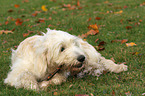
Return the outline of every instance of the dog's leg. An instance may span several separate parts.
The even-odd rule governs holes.
[[[48,86],[51,85],[58,85],[63,84],[61,83],[66,81],[66,77],[63,75],[58,73],[56,74],[55,74],[53,78],[48,81],[43,81],[39,83],[39,87],[44,90],[47,89]]]
[[[24,87],[24,88],[28,89],[32,89],[38,91],[39,91],[39,88],[38,83],[35,77],[34,75],[33,77],[33,74],[29,72],[25,72],[21,74],[20,77],[20,81],[19,81]]]
[[[100,63],[103,64],[103,65],[107,71],[118,73],[122,72],[123,71],[127,71],[127,65],[121,64],[116,64],[111,60],[106,59],[103,57],[100,58]]]
[[[31,89],[34,90],[39,91],[39,87],[36,79],[35,76],[32,76],[34,75],[30,72],[26,71],[16,74],[16,72],[15,71],[11,71],[6,79],[5,78],[5,83],[7,83],[12,86],[15,86],[17,88],[22,88],[23,87],[27,89]]]

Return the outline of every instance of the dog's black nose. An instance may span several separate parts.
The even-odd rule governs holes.
[[[83,62],[85,60],[85,56],[83,55],[79,55],[81,56],[78,56],[77,60],[80,62]]]

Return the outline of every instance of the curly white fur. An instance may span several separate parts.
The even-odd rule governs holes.
[[[12,51],[12,56],[11,61],[12,59],[11,71],[9,72],[7,77],[4,82],[8,84],[17,88],[21,88],[23,87],[27,89],[31,89],[36,90],[43,89],[49,86],[54,84],[56,85],[66,81],[67,77],[68,77],[69,73],[73,74],[75,68],[79,70],[77,76],[80,77],[84,76],[85,73],[90,74],[95,76],[99,76],[104,71],[108,71],[118,73],[123,71],[127,71],[127,66],[123,64],[116,64],[112,61],[106,59],[99,54],[92,45],[91,45],[79,38],[75,36],[71,35],[66,32],[54,30],[50,30],[48,27],[47,32],[47,33],[42,36],[36,35],[28,38],[21,42],[17,49]],[[63,63],[64,65],[60,72],[56,74],[55,75],[51,80],[47,81],[44,80],[47,74],[51,74],[58,66],[62,65]],[[78,61],[78,57],[81,55],[85,57],[83,61]],[[83,65],[79,67],[74,67],[77,65],[81,65],[79,64]],[[40,82],[37,81],[42,81]]]

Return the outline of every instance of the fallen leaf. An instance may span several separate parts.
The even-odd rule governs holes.
[[[15,22],[16,25],[22,25],[23,22],[22,19],[17,18]]]
[[[91,29],[91,30],[87,32],[87,35],[97,35],[95,34],[99,33],[99,31]]]
[[[90,96],[86,94],[76,94],[78,95],[74,95],[77,96]]]
[[[93,24],[95,25],[89,25],[88,28],[91,29],[98,30],[98,28],[97,24]]]
[[[137,52],[134,52],[130,54],[134,55],[141,56],[144,54]]]
[[[123,19],[122,20],[121,18],[120,23],[123,24]]]
[[[127,47],[134,46],[138,45],[133,42],[130,43],[126,43],[126,44]]]
[[[82,9],[84,7],[78,7],[78,9]]]
[[[99,20],[101,19],[101,17],[97,17],[94,19]]]
[[[109,3],[109,1],[104,1],[104,3]]]
[[[15,31],[15,28],[14,28],[10,31]]]
[[[34,31],[27,30],[29,34],[35,33],[34,32]]]
[[[139,21],[140,22],[142,22],[141,18]]]
[[[58,93],[56,92],[54,92],[53,95],[58,95]]]
[[[80,6],[80,4],[79,0],[77,0],[77,6]]]
[[[102,51],[106,49],[104,47],[102,48],[97,49],[98,51]]]
[[[132,92],[131,94],[129,90],[128,92],[125,92],[126,96],[131,96]]]
[[[43,18],[39,18],[37,22],[36,20],[36,23],[44,23],[45,21],[45,19]]]
[[[111,43],[117,42],[121,42],[121,40],[112,40]]]
[[[144,6],[145,4],[145,3],[144,1],[141,5],[140,3],[140,6]]]
[[[12,17],[8,16],[7,19],[7,21],[14,21],[16,20]]]
[[[138,52],[133,52],[132,55],[138,55],[140,53]]]
[[[89,35],[86,33],[84,34],[77,36],[81,38],[82,38],[82,39],[87,37]]]
[[[29,0],[23,0],[22,3],[27,2],[29,2]]]
[[[87,22],[91,21],[91,19],[90,17],[87,21],[89,21]]]
[[[112,94],[114,96],[115,95],[115,91],[113,89]]]
[[[72,84],[68,87],[70,88],[74,85]]]
[[[131,27],[133,26],[126,26],[126,30],[127,28],[128,30],[133,28]]]
[[[125,43],[129,40],[127,39],[123,39],[122,41],[121,39],[121,44]]]
[[[9,9],[8,12],[13,12],[15,10]]]
[[[5,40],[3,40],[2,44],[4,44],[9,43]]]
[[[24,22],[29,21],[31,20],[29,19],[25,19]]]
[[[94,96],[93,93],[90,93],[90,96]]]
[[[15,8],[19,8],[21,6],[17,4],[14,5]]]
[[[50,23],[48,26],[48,28],[52,26]]]
[[[48,20],[52,20],[52,17],[49,17]]]
[[[71,6],[71,4],[63,4],[63,7],[70,8]]]
[[[121,44],[125,43],[129,40],[128,39],[124,39],[122,40],[112,40],[111,43],[117,42],[121,42]]]
[[[23,37],[27,37],[29,34],[30,33],[23,33]]]
[[[99,39],[96,39],[95,42],[96,44]]]
[[[53,14],[57,14],[57,12],[56,11],[52,11]]]
[[[6,30],[0,30],[0,35],[4,33],[4,34],[13,33],[12,31]]]
[[[37,16],[37,15],[36,11],[35,13],[32,13],[31,16],[33,17]]]
[[[129,7],[125,5],[123,8],[125,9]]]
[[[70,28],[67,30],[70,31],[74,29]]]
[[[10,22],[6,21],[5,24],[6,25]]]
[[[42,5],[41,7],[42,11],[46,11],[44,12],[48,11],[48,10],[45,5]]]
[[[121,10],[117,12],[113,12],[116,14],[120,14],[123,13],[123,10]]]
[[[98,46],[102,46],[106,44],[106,42],[102,41],[98,44]]]

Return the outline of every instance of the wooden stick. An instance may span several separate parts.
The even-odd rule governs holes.
[[[60,65],[54,72],[48,75],[47,80],[50,80],[54,75],[60,71],[63,65]]]

